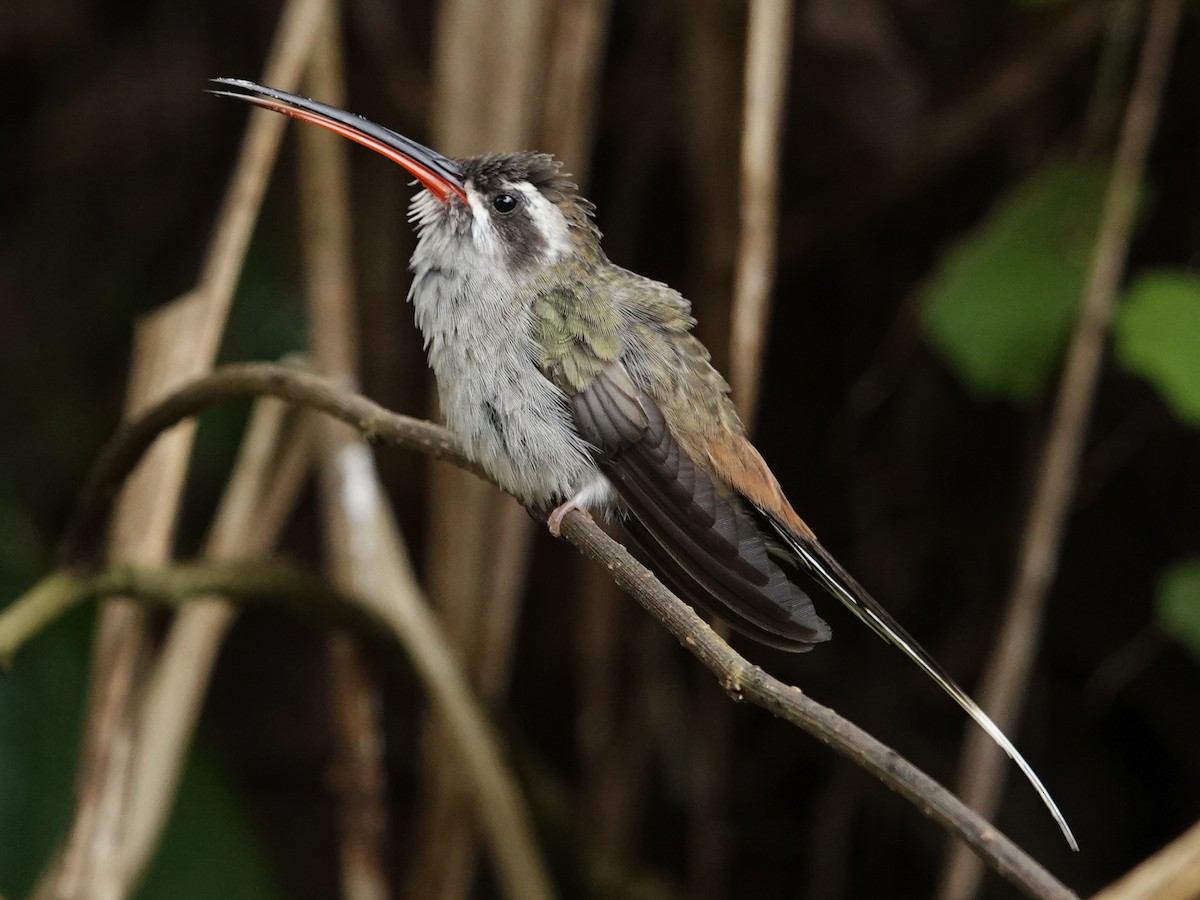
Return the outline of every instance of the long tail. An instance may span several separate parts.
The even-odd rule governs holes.
[[[798,555],[802,563],[814,578],[880,637],[903,652],[951,697],[992,739],[1016,764],[1031,784],[1058,825],[1071,849],[1078,851],[1078,844],[1062,812],[1037,774],[1000,728],[981,708],[889,613],[862,588],[818,542],[796,534],[767,514],[779,534]]]

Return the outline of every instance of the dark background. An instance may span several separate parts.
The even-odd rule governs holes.
[[[920,290],[949,244],[1049,157],[1108,153],[1112,129],[1093,147],[1083,133],[1105,18],[1080,42],[1053,37],[1073,3],[1037,9],[999,0],[798,3],[785,147],[778,279],[757,442],[796,506],[840,558],[967,688],[974,685],[995,633],[1052,393],[1024,405],[975,397],[921,337]],[[258,77],[278,10],[274,3],[52,0],[0,6],[0,564],[9,594],[43,573],[89,463],[119,418],[133,319],[192,286],[245,120],[244,111],[201,93],[209,76]],[[1074,856],[1015,769],[998,825],[1083,895],[1099,888],[1191,825],[1200,810],[1200,668],[1155,626],[1153,600],[1158,574],[1200,547],[1200,435],[1181,424],[1148,385],[1109,367],[1101,384],[1019,744],[1062,805],[1084,849]],[[614,261],[680,287],[696,304],[701,334],[722,363],[737,217],[736,173],[743,10],[737,3],[617,0],[612,8],[592,169],[585,176]],[[715,897],[916,897],[930,894],[943,836],[914,810],[809,738],[749,707],[733,709],[723,836],[727,864]],[[328,745],[320,634],[278,613],[253,612],[237,628],[222,657],[203,732],[284,896],[319,897],[335,893],[336,863],[324,773]],[[688,748],[716,686],[631,603],[622,617],[623,710],[643,788],[616,856],[689,896]],[[596,839],[578,769],[572,658],[578,602],[561,577],[575,571],[570,550],[539,537],[508,703],[496,711],[528,776],[556,786],[576,812],[555,856],[562,871]],[[851,718],[944,782],[953,782],[964,717],[905,661],[826,601],[836,640],[800,658],[737,643],[755,661]],[[375,156],[352,153],[367,394],[402,412],[425,412],[429,386],[405,297],[407,177]],[[0,723],[27,723],[0,746],[0,786],[55,777],[60,786],[39,805],[40,825],[5,820],[0,829],[25,847],[7,877],[26,885],[67,812],[72,697],[81,690],[86,614],[58,627],[72,651],[42,641],[12,676],[24,711],[0,710]],[[1149,164],[1149,193],[1129,268],[1200,263],[1200,20],[1186,14]],[[428,135],[431,4],[350,0],[343,13],[351,109],[421,140]],[[294,150],[288,142],[256,235],[222,357],[271,358],[304,343],[296,270]],[[387,696],[397,872],[417,837],[405,831],[419,777],[413,766],[416,693],[402,665],[377,661]],[[180,543],[194,548],[214,501],[236,432],[236,414],[205,420]],[[734,74],[726,95],[701,96],[689,78],[687,17],[702,14],[713,29],[711,64]],[[383,450],[379,456],[411,540],[420,547],[424,492],[411,459]],[[1036,63],[1051,58],[1040,84],[1006,113],[972,100],[989,79]],[[287,539],[293,558],[315,555],[310,503]],[[49,716],[52,695],[65,737],[44,747],[22,744]],[[969,119],[968,138],[946,146],[943,129]],[[1012,895],[992,876],[988,896]]]

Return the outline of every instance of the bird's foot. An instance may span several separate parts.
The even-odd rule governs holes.
[[[566,515],[572,511],[577,511],[582,515],[590,519],[590,514],[586,508],[578,502],[579,498],[575,497],[567,500],[554,509],[547,518],[549,532],[556,538],[560,537],[562,523]]]

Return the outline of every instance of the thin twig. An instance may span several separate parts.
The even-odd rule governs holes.
[[[781,683],[741,657],[689,608],[584,515],[573,513],[563,523],[562,534],[587,557],[607,567],[616,583],[653,614],[692,653],[714,674],[734,700],[747,700],[800,727],[858,764],[947,830],[964,840],[995,870],[1033,897],[1068,898],[1075,896],[996,829],[902,757],[831,710],[810,699],[798,688]],[[215,403],[241,396],[267,394],[322,411],[354,426],[369,437],[428,454],[485,477],[483,472],[466,458],[453,436],[439,426],[393,413],[322,378],[279,366],[259,363],[225,367],[177,392],[118,433],[98,459],[83,495],[64,561],[77,564],[89,557],[114,492],[159,432]],[[455,684],[462,680],[447,649],[444,663],[453,671],[443,674]],[[427,609],[422,609],[423,625],[439,634]],[[437,677],[426,682],[431,691],[447,689]],[[386,609],[371,610],[384,619],[393,613]],[[423,651],[405,642],[410,655]]]
[[[232,604],[221,597],[200,597],[187,604],[171,622],[160,653],[147,677],[133,751],[134,764],[122,853],[127,882],[132,888],[139,882],[163,831],[219,649],[236,615]],[[210,560],[246,559],[271,553],[302,489],[313,455],[313,441],[304,421],[291,430],[286,427],[293,410],[275,398],[265,397],[255,403],[232,474],[227,483],[204,550]]]
[[[995,828],[965,806],[947,790],[888,747],[830,709],[809,698],[797,687],[784,684],[741,656],[686,605],[660,584],[653,574],[583,515],[574,513],[565,517],[560,534],[586,556],[607,568],[619,587],[632,596],[717,678],[732,700],[750,702],[802,729],[855,763],[913,804],[916,808],[970,846],[988,865],[1032,898],[1070,898],[1076,896]]]
[[[145,681],[136,676],[153,654],[140,611],[111,602],[100,615],[90,690],[76,776],[76,805],[62,852],[55,854],[35,889],[35,897],[116,899],[128,894],[130,873],[119,847],[128,809],[135,713]],[[261,115],[246,139],[225,197],[198,287],[155,316],[160,341],[153,354],[160,364],[149,371],[136,366],[128,406],[130,410],[211,367],[277,147],[283,124]],[[139,494],[130,495],[129,514],[115,522],[114,555],[145,560],[167,558],[193,433],[183,428],[161,446],[155,466],[144,471]],[[324,11],[324,0],[292,0],[283,9],[266,70],[268,82],[285,86],[294,85]],[[141,346],[144,364],[151,347]],[[129,523],[122,538],[122,522]]]
[[[125,478],[161,432],[209,407],[229,400],[268,395],[330,415],[355,427],[365,438],[411,449],[437,460],[444,460],[486,479],[483,469],[467,459],[457,441],[445,429],[424,420],[399,415],[324,378],[283,365],[267,363],[245,363],[225,366],[173,393],[136,420],[122,427],[100,454],[90,473],[60,550],[61,563],[68,569],[97,567],[97,557],[105,532],[105,524],[114,498]]]
[[[777,242],[780,164],[792,28],[792,4],[789,0],[755,0],[750,5],[745,63],[740,182],[740,228],[731,316],[730,361],[731,386],[741,414],[749,426],[757,410],[774,280]]]
[[[91,573],[58,572],[46,577],[0,613],[0,661],[7,667],[26,643],[67,612],[87,602],[113,596],[127,595],[139,602],[178,607],[199,597],[224,596],[241,603],[264,599],[327,621],[353,616],[359,628],[378,631],[355,601],[331,587],[328,582],[278,560],[261,559],[257,560],[219,560],[168,565],[116,563]]]
[[[1138,195],[1167,77],[1181,10],[1181,0],[1156,0],[1150,8],[1138,71],[1131,92],[1106,192],[1078,318],[1069,349],[1022,536],[1014,582],[979,694],[981,704],[1004,731],[1012,734],[1025,697],[1040,636],[1045,604],[1056,572],[1110,324],[1134,224]],[[960,790],[966,802],[986,815],[995,815],[1004,782],[1003,757],[978,733],[967,733],[960,766]],[[949,847],[938,896],[946,900],[974,896],[982,874],[978,864],[957,846]]]
[[[729,364],[732,392],[743,420],[751,431],[757,412],[775,279],[781,158],[792,33],[792,0],[752,0],[749,9],[744,58],[739,186],[739,218],[730,315]],[[694,743],[690,878],[691,891],[696,898],[722,897],[728,846],[725,811],[732,737],[732,709],[718,693],[709,691],[697,695],[695,715],[701,727]],[[727,640],[728,626],[716,621],[714,629]]]
[[[391,895],[384,857],[388,827],[384,746],[379,689],[351,635],[338,632],[328,638],[332,750],[329,781],[338,810],[340,875],[343,900],[384,900]],[[318,372],[347,385],[357,385],[358,335],[356,325],[356,292],[353,276],[349,170],[346,141],[321,129],[303,128],[299,132],[303,274],[312,360]],[[354,429],[327,419],[320,422],[320,475],[322,528],[330,577],[335,586],[350,593],[388,596],[392,586],[382,577],[384,547],[377,530],[378,505],[385,501],[371,458]],[[306,75],[308,93],[334,105],[345,106],[345,81],[341,56],[338,4],[332,5],[329,27],[318,37]]]

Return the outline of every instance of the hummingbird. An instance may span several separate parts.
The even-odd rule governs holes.
[[[726,382],[695,335],[689,301],[668,286],[619,267],[607,259],[593,209],[550,154],[534,152],[498,153],[454,159],[343,109],[245,80],[219,77],[212,92],[326,128],[385,156],[408,171],[420,186],[408,213],[419,237],[410,264],[412,279],[409,296],[435,378],[445,421],[469,455],[506,491],[531,508],[552,509],[547,524],[556,536],[568,511],[618,511],[659,575],[683,599],[758,642],[786,651],[804,651],[832,636],[806,590],[815,585],[838,600],[880,637],[900,650],[959,705],[1016,762],[1074,849],[1079,849],[1065,818],[1040,778],[1000,728],[927,652],[828,552],[792,507],[771,470],[746,435]]]

